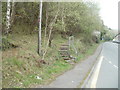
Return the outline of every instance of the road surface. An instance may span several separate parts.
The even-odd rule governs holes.
[[[99,59],[99,61],[96,65],[94,70],[91,76],[91,78],[90,78],[85,86],[87,88],[118,88],[118,45],[120,44],[109,42],[105,42],[103,45],[103,46]]]

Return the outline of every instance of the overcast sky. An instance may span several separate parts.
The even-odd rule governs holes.
[[[100,15],[103,20],[105,25],[113,29],[117,29],[118,31],[118,3],[120,0],[96,0],[94,1],[98,1],[100,5],[101,10],[100,11]]]

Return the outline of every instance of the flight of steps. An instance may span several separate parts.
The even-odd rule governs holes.
[[[60,46],[59,52],[61,56],[61,58],[62,56],[64,60],[70,60],[71,59],[70,56],[69,49],[69,45],[68,44],[64,44]]]

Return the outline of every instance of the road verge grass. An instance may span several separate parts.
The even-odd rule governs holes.
[[[53,41],[52,46],[51,48],[48,48],[47,53],[45,57],[45,60],[46,64],[40,63],[39,65],[38,61],[39,61],[41,57],[37,54],[37,37],[36,33],[35,35],[11,35],[10,34],[9,39],[12,39],[12,42],[17,45],[18,45],[18,48],[11,49],[3,51],[2,58],[2,62],[3,84],[2,88],[13,88],[34,87],[38,85],[44,85],[48,84],[53,81],[56,77],[62,74],[66,71],[72,69],[79,61],[83,60],[88,56],[92,54],[98,45],[99,44],[94,44],[91,46],[87,46],[89,45],[83,46],[86,44],[75,44],[77,45],[83,45],[79,47],[81,51],[83,47],[84,48],[83,52],[80,53],[77,57],[76,63],[72,64],[68,63],[61,58],[58,52],[60,45],[68,41],[65,39],[61,38],[61,36],[57,36]]]

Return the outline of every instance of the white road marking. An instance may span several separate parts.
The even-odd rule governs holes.
[[[90,87],[92,88],[96,88],[96,85],[99,73],[101,65],[102,62],[104,57],[102,56],[101,55],[99,62],[95,71],[93,75],[93,77]]]
[[[113,65],[117,70],[118,68],[118,66],[114,65]]]
[[[113,62],[109,61],[110,64],[113,64],[111,63]]]
[[[112,62],[105,59],[104,60],[111,64],[114,68],[118,69],[118,66],[113,64]]]

